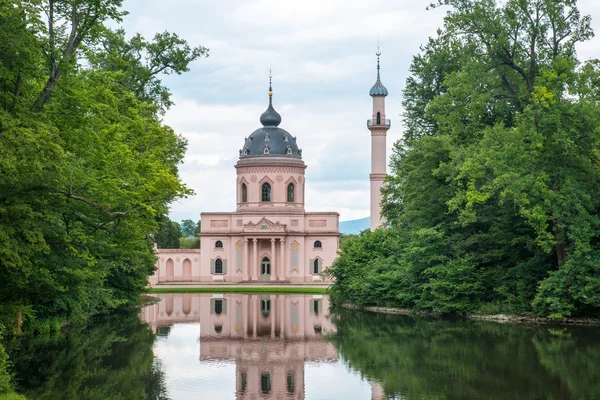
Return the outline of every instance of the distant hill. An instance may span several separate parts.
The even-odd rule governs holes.
[[[370,224],[370,217],[366,217],[366,218],[348,221],[340,222],[339,229],[340,233],[345,234],[357,234],[364,230],[369,228]]]

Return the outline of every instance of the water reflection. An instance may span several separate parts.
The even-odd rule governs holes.
[[[155,337],[146,324],[141,322],[136,312],[125,311],[97,317],[89,324],[84,326],[74,325],[62,332],[51,335],[21,337],[6,343],[14,369],[18,391],[26,396],[28,400],[39,399],[88,400],[107,399],[138,399],[161,400],[167,399],[164,371],[160,361],[153,356],[153,345]]]
[[[352,310],[330,310],[327,296],[297,295],[219,295],[177,294],[161,296],[162,302],[142,309],[99,316],[86,326],[74,325],[54,336],[21,336],[5,344],[12,360],[19,391],[31,399],[149,399],[154,400],[179,399],[385,399],[428,400],[451,399],[525,400],[600,399],[600,337],[597,327],[546,327],[374,314]]]
[[[329,300],[326,296],[314,295],[248,295],[236,294],[216,295],[160,294],[161,302],[142,310],[141,318],[150,325],[155,332],[167,332],[168,327],[180,323],[199,323],[199,358],[201,362],[222,361],[235,363],[235,393],[237,399],[272,398],[305,399],[305,364],[310,363],[334,363],[338,360],[336,348],[323,337],[336,331],[328,315]]]
[[[382,382],[383,392],[391,398],[416,400],[451,399],[600,399],[600,337],[597,327],[568,327],[528,326],[464,320],[449,320],[368,313],[338,309],[332,319],[338,331],[330,339],[340,353],[340,357],[365,377]]]

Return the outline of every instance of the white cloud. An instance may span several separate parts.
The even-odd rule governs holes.
[[[387,117],[392,119],[392,128],[388,134],[388,157],[393,143],[401,137],[401,94],[412,57],[441,24],[448,7],[426,12],[428,2],[381,0],[246,0],[222,0],[217,3],[207,0],[127,0],[124,7],[131,12],[123,22],[128,33],[139,32],[149,38],[157,32],[168,30],[177,33],[194,45],[210,47],[210,58],[194,61],[190,71],[182,76],[168,76],[163,79],[172,90],[176,104],[165,117],[165,122],[189,139],[188,151],[180,173],[182,178],[198,195],[180,201],[172,206],[172,217],[197,219],[201,211],[232,211],[235,206],[235,163],[244,138],[260,126],[258,118],[267,106],[267,79],[269,66],[274,68],[274,103],[283,118],[282,127],[298,138],[307,166],[307,210],[340,212],[342,221],[368,215],[369,201],[370,135],[364,123],[371,113],[371,99],[367,93],[375,79],[375,46],[379,34],[382,52],[382,79],[390,93],[386,100]],[[579,1],[580,12],[592,15],[592,24],[598,30],[600,22],[600,3],[594,0]],[[581,60],[598,56],[599,38],[577,47]]]

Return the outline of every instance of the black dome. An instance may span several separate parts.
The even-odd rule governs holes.
[[[245,139],[244,147],[240,151],[240,158],[261,156],[266,157],[274,156],[301,157],[303,151],[296,145],[296,138],[291,135],[286,131],[277,127],[281,122],[281,115],[274,110],[270,97],[268,109],[260,116],[260,121],[263,126],[252,133],[249,137]]]
[[[302,156],[302,150],[298,148],[295,137],[283,129],[273,126],[265,126],[254,131],[245,141],[244,147],[240,151],[240,158],[260,156],[267,157],[275,156],[298,157]]]

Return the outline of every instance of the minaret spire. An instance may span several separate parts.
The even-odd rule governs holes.
[[[269,93],[268,91],[269,98],[269,102],[271,105],[272,101],[272,93],[273,95],[272,86],[272,68],[269,68]]]
[[[367,126],[371,133],[371,163],[370,186],[370,229],[373,230],[385,224],[385,221],[381,215],[381,205],[382,197],[381,190],[383,186],[386,175],[386,166],[387,162],[386,153],[386,136],[391,124],[390,120],[385,118],[385,98],[389,93],[382,83],[380,77],[380,59],[381,53],[378,42],[376,55],[377,57],[377,79],[375,84],[371,89],[369,93],[373,100],[373,110],[372,119],[367,120]]]

